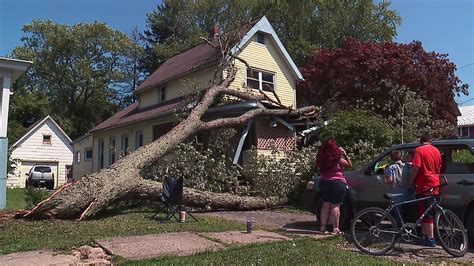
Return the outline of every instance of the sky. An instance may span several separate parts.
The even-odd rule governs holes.
[[[471,96],[462,96],[456,99],[458,103],[474,104],[474,0],[392,0],[391,9],[397,10],[402,18],[402,23],[397,29],[398,35],[394,41],[408,43],[414,40],[422,41],[425,50],[448,54],[450,60],[456,64],[458,68],[456,73],[463,83],[471,84]],[[146,14],[152,12],[161,1],[153,0],[0,0],[0,56],[10,55],[14,47],[20,45],[23,33],[21,30],[24,24],[30,23],[34,19],[50,19],[57,23],[74,24],[80,22],[89,22],[100,21],[108,23],[112,28],[128,33],[136,26],[142,32],[146,27]]]

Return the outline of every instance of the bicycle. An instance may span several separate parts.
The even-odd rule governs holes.
[[[390,203],[386,210],[380,208],[374,207],[367,208],[360,211],[355,215],[351,223],[351,235],[355,245],[358,249],[367,254],[374,255],[383,255],[393,248],[398,237],[409,243],[421,240],[422,237],[418,235],[417,228],[425,216],[433,209],[436,213],[434,218],[435,232],[437,239],[444,250],[449,254],[455,257],[461,257],[466,253],[468,246],[468,242],[467,233],[461,220],[451,211],[443,208],[439,205],[440,201],[432,192],[436,188],[448,185],[446,177],[443,177],[445,182],[422,193],[430,192],[429,196],[403,202],[395,203],[393,199],[403,194],[384,193],[384,198],[389,199]],[[398,206],[420,201],[431,198],[432,202],[422,215],[414,224],[406,223],[399,211]],[[400,222],[400,226],[398,226],[391,213],[394,208]]]

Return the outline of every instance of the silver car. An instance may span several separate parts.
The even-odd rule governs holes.
[[[470,241],[474,244],[474,139],[448,139],[432,141],[434,145],[441,151],[443,159],[444,171],[448,181],[448,186],[441,188],[441,205],[453,211],[460,217],[468,231]],[[413,150],[421,144],[418,143],[409,143],[393,146],[385,151],[360,170],[356,171],[344,172],[349,185],[349,190],[345,200],[341,208],[341,216],[340,220],[342,228],[348,228],[354,213],[364,208],[374,206],[384,208],[388,206],[388,200],[383,198],[383,194],[391,192],[391,187],[384,182],[383,176],[384,170],[390,163],[390,153],[394,150],[399,150],[403,153]],[[304,197],[304,201],[305,207],[317,215],[319,220],[319,213],[322,203],[319,196],[319,189],[318,185],[319,177],[315,177],[308,182]],[[413,220],[416,218],[416,206],[408,206],[408,211],[407,216]]]
[[[25,186],[28,187],[32,186],[39,187],[43,186],[47,188],[48,189],[53,189],[54,187],[54,174],[50,165],[34,165],[26,175],[28,176],[26,180],[26,182]]]

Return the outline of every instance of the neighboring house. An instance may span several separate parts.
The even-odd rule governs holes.
[[[72,178],[73,149],[71,140],[68,136],[54,120],[50,115],[36,122],[28,129],[27,133],[20,138],[17,142],[12,145],[11,149],[11,159],[16,162],[14,172],[8,176],[7,183],[7,187],[25,187],[26,175],[35,164],[47,164],[51,166],[54,174],[54,187],[57,188],[66,182],[68,178]]]
[[[469,137],[474,137],[474,105],[470,105],[472,106],[459,106],[459,108],[461,115],[457,117],[457,134],[458,136]]]
[[[123,155],[155,140],[167,132],[177,123],[176,112],[187,104],[184,96],[192,91],[193,87],[206,88],[212,85],[216,76],[222,78],[223,73],[216,72],[221,52],[204,42],[169,58],[133,92],[139,100],[93,128],[86,136],[74,141],[74,155],[81,155],[81,160],[74,159],[74,178],[78,178],[85,174],[97,171],[112,164]],[[292,108],[296,107],[296,83],[303,79],[301,74],[265,16],[264,16],[230,31],[238,35],[235,42],[231,44],[233,54],[245,60],[251,68],[236,59],[238,71],[231,87],[240,90],[256,91],[261,88],[271,98],[274,92],[284,105]],[[242,150],[254,145],[260,154],[270,154],[273,148],[284,150],[293,149],[296,144],[296,136],[294,128],[289,122],[279,117],[253,120],[243,127],[241,139],[233,162],[240,165],[244,160],[241,155]],[[220,117],[234,115],[262,106],[254,101],[245,101],[209,109],[207,115]]]

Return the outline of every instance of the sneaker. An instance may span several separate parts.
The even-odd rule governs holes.
[[[436,247],[436,240],[434,238],[430,238],[426,237],[424,239],[424,245],[428,247]]]

